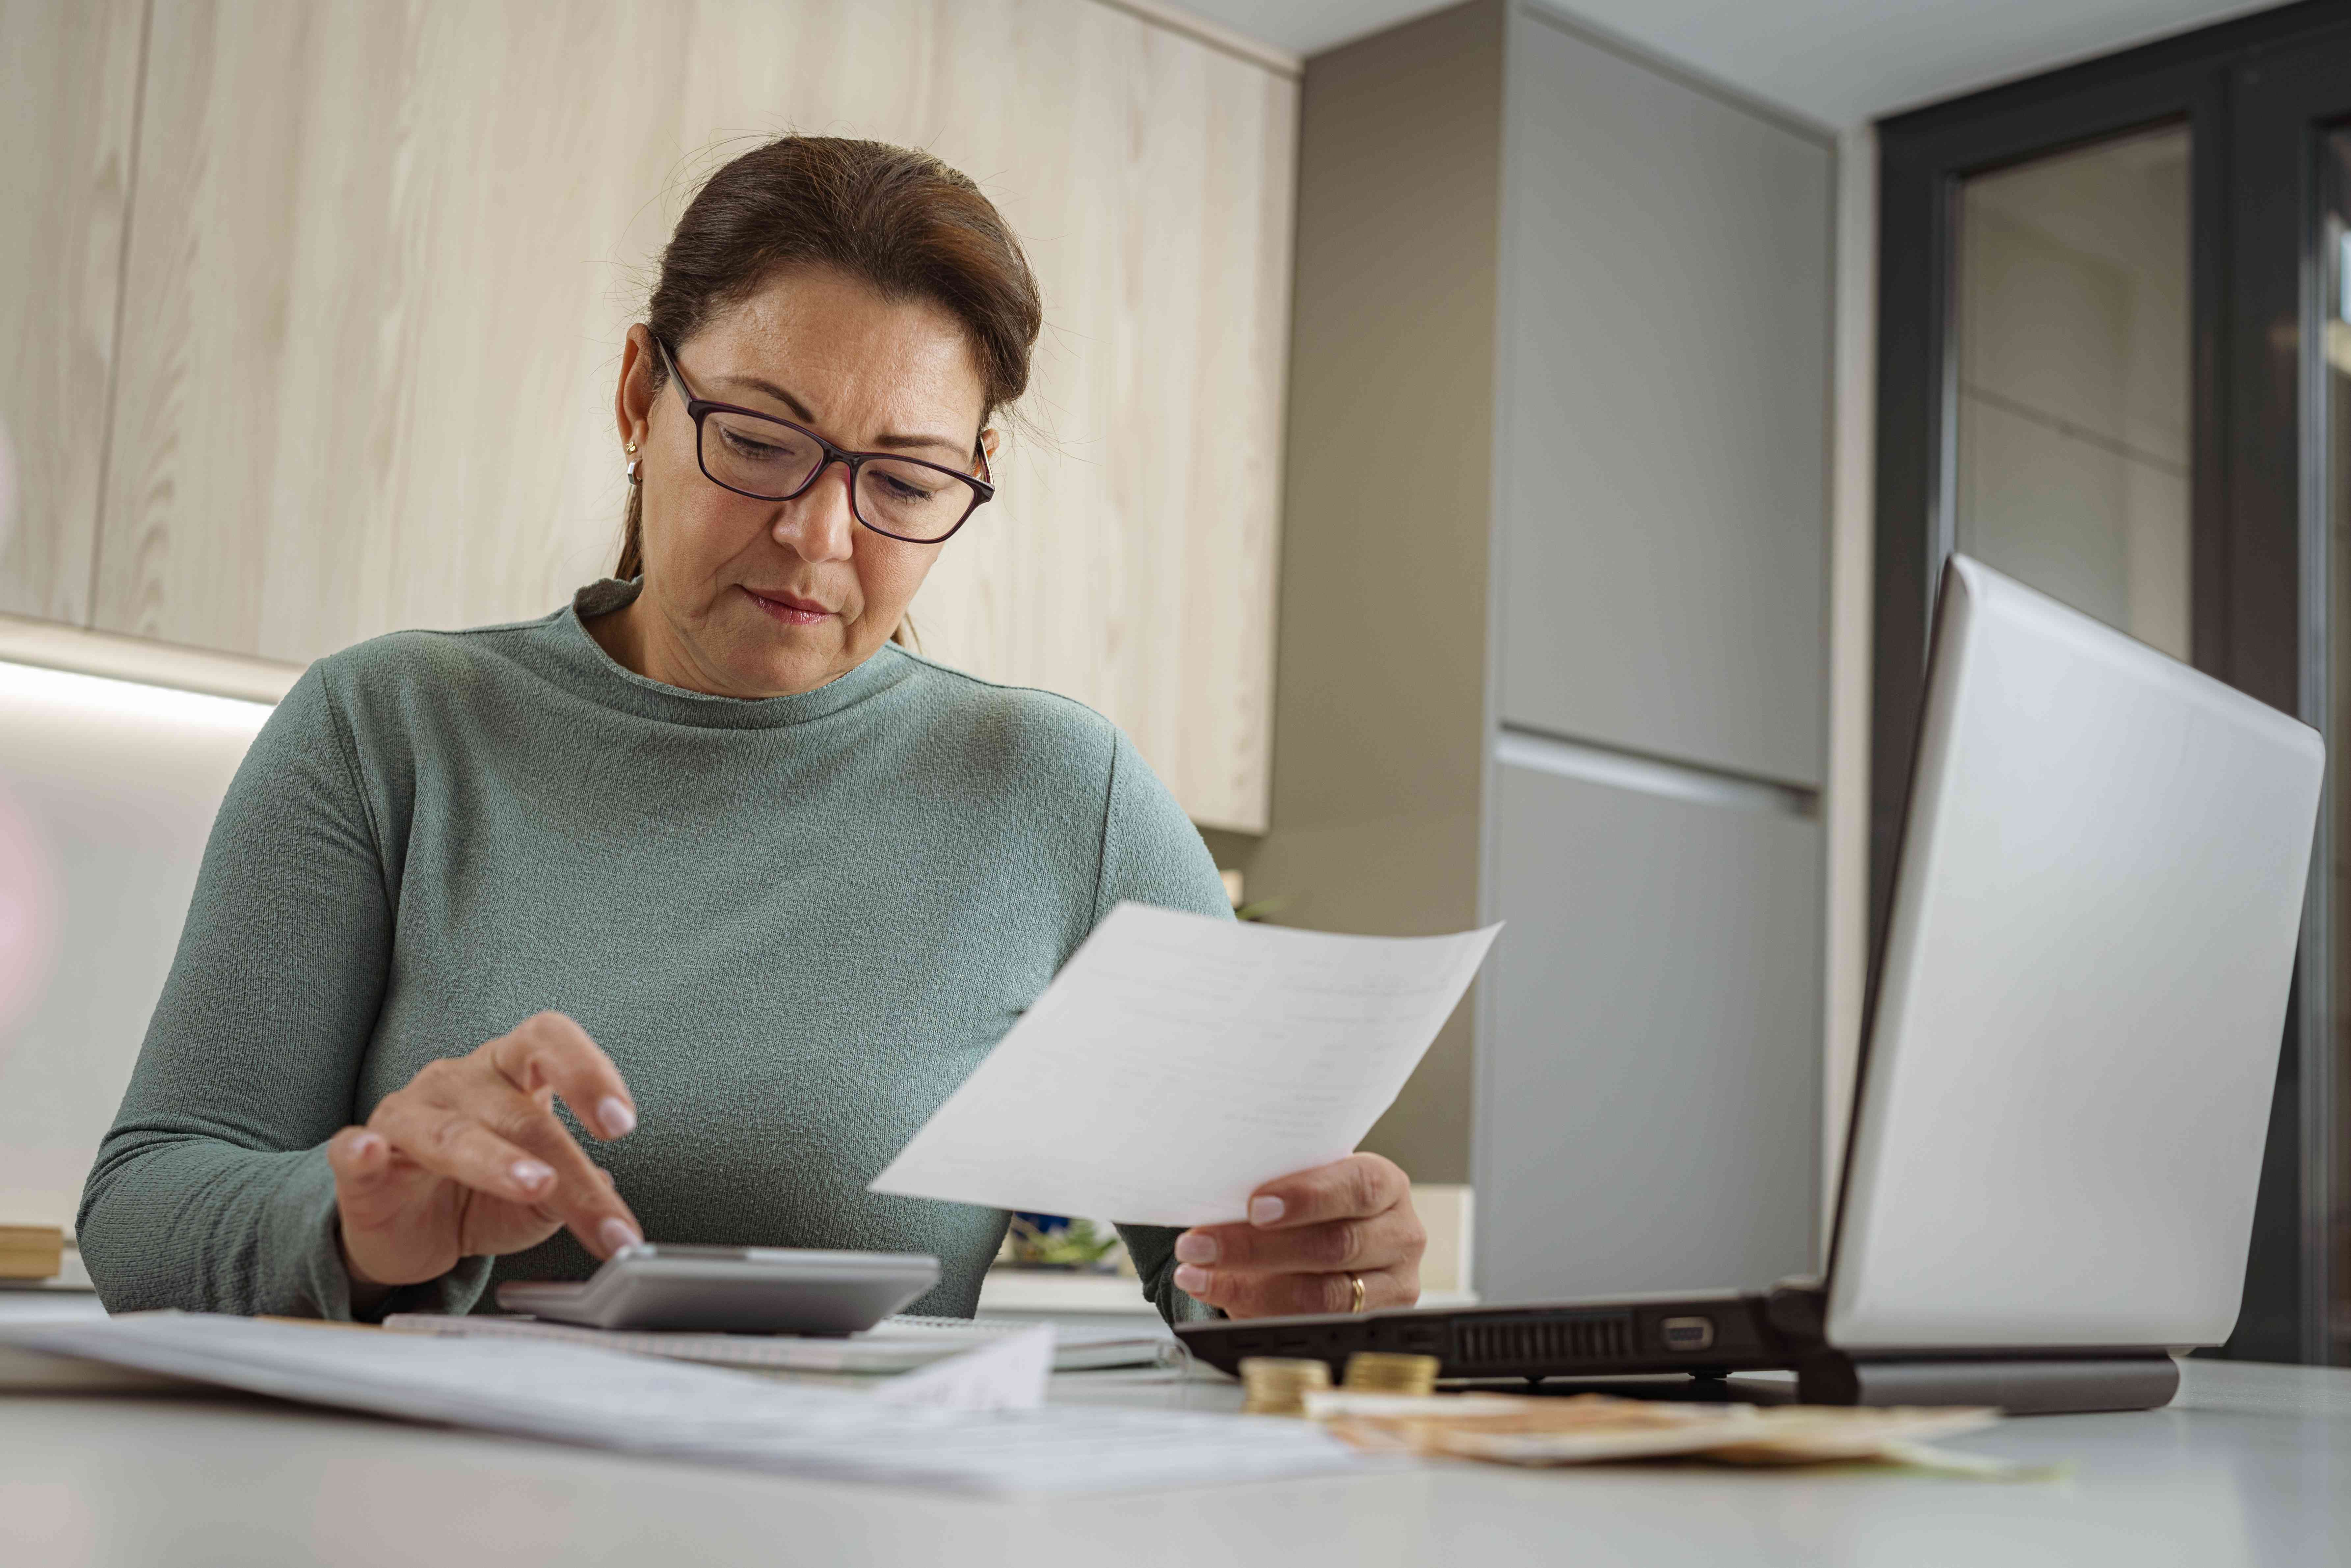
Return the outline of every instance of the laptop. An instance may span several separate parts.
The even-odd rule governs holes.
[[[1872,974],[1863,1053],[1826,1275],[1763,1288],[1530,1304],[1186,1323],[1176,1331],[1195,1354],[1230,1372],[1245,1355],[1313,1357],[1338,1366],[1358,1350],[1429,1354],[1446,1379],[1586,1379],[1621,1375],[1792,1370],[1807,1403],[1996,1403],[2015,1412],[2153,1407],[2177,1390],[2173,1351],[2225,1341],[2238,1314],[2320,795],[2324,743],[2312,728],[1970,559],[1953,555],[1944,571],[1889,919]]]

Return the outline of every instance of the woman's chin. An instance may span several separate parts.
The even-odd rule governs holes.
[[[813,623],[785,623],[745,604],[746,612],[727,618],[735,623],[726,626],[712,674],[725,681],[733,695],[756,696],[790,695],[823,685],[843,673],[849,662],[843,653],[841,619],[831,615]],[[705,635],[705,648],[717,640]]]
[[[767,637],[763,645],[742,650],[739,657],[729,661],[738,691],[747,695],[768,696],[793,695],[824,685],[846,672],[837,637],[820,640],[804,634],[789,638]]]

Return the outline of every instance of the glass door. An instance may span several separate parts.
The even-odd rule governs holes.
[[[2327,735],[2330,766],[2304,926],[2296,1024],[2286,1043],[2294,1071],[2282,1075],[2253,1253],[2253,1273],[2269,1278],[2263,1312],[2292,1322],[2297,1359],[2351,1364],[2351,32],[2265,50],[2233,71],[2231,95],[2241,106],[2230,162],[2237,220],[2231,236],[2230,510],[2274,559],[2291,551],[2300,592],[2296,670],[2301,716]]]
[[[1957,196],[1956,278],[1949,329],[1958,362],[1948,412],[1952,449],[1946,501],[1955,547],[2184,661],[2190,656],[2190,128],[2179,124],[2123,135],[1964,178]]]
[[[2311,1155],[2323,1168],[2308,1197],[2317,1207],[2312,1267],[2323,1271],[2312,1292],[2327,1327],[2326,1360],[2351,1365],[2351,788],[2346,788],[2341,769],[2351,737],[2351,128],[2327,130],[2317,151],[2312,272],[2319,282],[2307,348],[2315,418],[2311,419],[2313,500],[2329,563],[2329,741],[2335,762],[2325,864],[2331,930],[2331,1006],[2314,1053],[2324,1060],[2315,1088],[2325,1095]]]
[[[2332,756],[2249,1249],[2243,1307],[2225,1354],[2257,1360],[2351,1363],[2351,26],[2337,7],[2280,7],[1896,117],[1877,126],[1880,164],[1870,931],[1882,935],[1923,681],[1935,584],[1947,554],[1961,549],[2325,731]]]

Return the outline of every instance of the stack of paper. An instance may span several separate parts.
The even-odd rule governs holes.
[[[736,1373],[549,1342],[457,1339],[166,1312],[105,1320],[0,1322],[0,1343],[110,1363],[294,1400],[569,1443],[831,1479],[994,1493],[1048,1493],[1135,1490],[1346,1470],[1364,1461],[1311,1425],[1186,1413],[1081,1406],[987,1411],[906,1406],[861,1393],[747,1377]]]

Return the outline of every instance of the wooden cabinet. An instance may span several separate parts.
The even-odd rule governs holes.
[[[14,470],[16,507],[9,517],[6,476],[0,483],[0,612],[79,623],[88,618],[92,551],[115,341],[124,222],[130,186],[145,0],[0,0],[0,465]]]
[[[298,0],[177,0],[152,6],[136,110],[135,193],[122,268],[112,416],[101,484],[93,433],[107,427],[100,372],[56,414],[28,409],[21,428],[72,458],[36,499],[42,523],[0,559],[0,606],[206,649],[299,663],[391,628],[474,624],[539,615],[611,565],[624,487],[609,409],[618,347],[671,225],[703,173],[787,126],[923,145],[979,179],[1025,239],[1045,290],[1048,327],[996,504],[947,548],[914,611],[924,649],[981,675],[1066,692],[1120,722],[1201,822],[1259,830],[1266,811],[1283,352],[1286,347],[1296,81],[1277,65],[1095,0],[520,0],[326,7]],[[103,187],[106,138],[130,134],[89,88],[53,89],[54,111],[73,122],[78,164],[40,177]],[[69,57],[46,41],[66,6],[11,4],[7,54]],[[95,256],[108,247],[46,216],[35,247]],[[66,68],[96,81],[120,49],[86,41]],[[32,332],[0,298],[0,345]],[[37,276],[46,258],[0,256]]]

